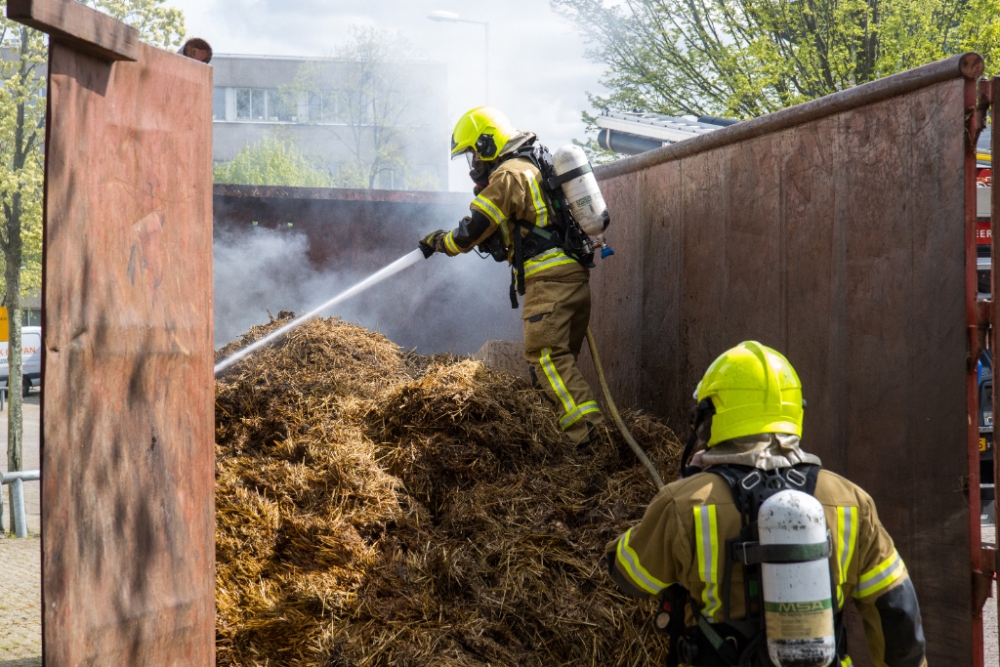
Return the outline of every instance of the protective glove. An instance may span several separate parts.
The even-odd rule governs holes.
[[[444,239],[447,233],[443,230],[438,230],[429,234],[420,240],[418,245],[426,258],[429,258],[433,253],[438,252],[447,254],[444,243]]]

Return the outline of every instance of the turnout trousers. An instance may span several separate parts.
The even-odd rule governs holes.
[[[575,276],[559,280],[546,280],[538,278],[526,282],[522,317],[523,321],[526,360],[532,368],[533,378],[556,408],[560,427],[574,444],[580,444],[588,440],[590,425],[597,426],[603,423],[603,418],[592,391],[577,366],[577,361],[589,323],[591,304],[589,281],[585,273],[581,279]]]

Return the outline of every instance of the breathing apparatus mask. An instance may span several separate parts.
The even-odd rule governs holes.
[[[469,175],[475,184],[474,189],[477,194],[489,184],[489,177],[492,170],[491,164],[481,160],[475,152],[471,150],[465,154],[469,168]]]
[[[689,460],[696,449],[706,447],[711,438],[712,417],[717,413],[711,399],[706,398],[698,403],[691,411],[690,420],[692,429],[681,460],[681,469],[688,464]]]

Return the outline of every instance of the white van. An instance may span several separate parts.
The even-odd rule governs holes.
[[[41,387],[41,350],[42,340],[41,327],[35,326],[23,326],[22,331],[22,362],[24,382],[23,387],[23,393],[26,397],[32,387]],[[8,342],[0,342],[0,386],[6,386],[8,377]]]

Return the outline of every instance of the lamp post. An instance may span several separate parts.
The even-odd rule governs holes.
[[[430,20],[441,22],[447,22],[468,23],[480,25],[484,26],[485,42],[485,76],[484,80],[485,88],[485,103],[489,105],[489,25],[488,21],[478,21],[460,18],[458,14],[451,12],[441,10],[437,10],[430,13],[427,18]]]

